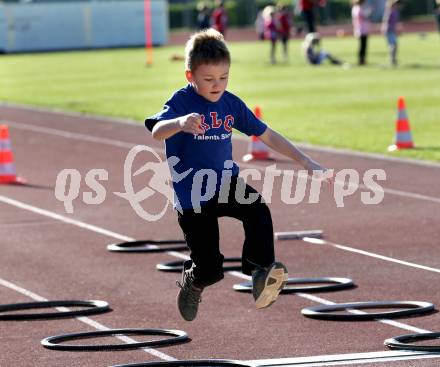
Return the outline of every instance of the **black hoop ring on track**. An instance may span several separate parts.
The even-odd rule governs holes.
[[[47,301],[41,302],[21,303],[0,305],[0,320],[19,320],[42,319],[73,317],[75,317],[103,313],[111,310],[108,303],[104,301],[96,300],[83,301],[77,300],[60,300],[56,301]],[[88,307],[84,309],[71,311],[62,311],[43,313],[24,313],[2,314],[4,312],[8,312],[46,308],[53,308],[55,307]]]
[[[139,240],[135,241],[124,242],[115,244],[110,244],[107,246],[107,250],[113,252],[128,252],[132,253],[155,252],[178,251],[183,251],[188,250],[186,243],[186,241],[182,240]]]
[[[183,268],[183,261],[181,260],[176,260],[178,261],[174,261],[165,263],[161,263],[156,265],[156,269],[161,271],[170,272],[182,272]],[[241,257],[232,257],[230,258],[224,258],[224,262],[226,263],[231,262],[240,262],[240,265],[223,265],[223,271],[242,271],[241,262],[242,261]]]
[[[434,311],[434,307],[433,303],[414,301],[391,301],[387,302],[363,302],[345,303],[330,305],[321,305],[302,309],[301,313],[305,316],[317,319],[347,321],[360,321],[387,318],[387,319],[408,316],[414,316],[423,314]],[[350,309],[364,309],[367,308],[404,308],[403,310],[383,312],[359,314],[337,314],[331,312],[336,311]]]
[[[440,352],[440,345],[431,345],[413,344],[409,344],[414,342],[427,340],[438,339],[440,338],[440,332],[436,332],[433,333],[408,334],[387,339],[384,341],[384,345],[391,349],[407,350],[412,351],[419,351]]]
[[[355,287],[355,286],[352,280],[348,278],[332,277],[324,277],[320,278],[289,278],[285,286],[280,293],[284,293],[286,294],[290,293],[303,292],[316,292],[333,291],[346,289]],[[239,292],[252,292],[252,282],[246,282],[242,283],[233,285],[233,289]],[[307,284],[320,284],[322,285],[307,286]]]
[[[88,332],[67,334],[49,337],[42,340],[41,343],[45,348],[56,350],[69,351],[97,351],[134,349],[148,347],[155,347],[182,343],[190,340],[184,331],[177,330],[155,329],[134,329],[128,328],[126,329],[113,329],[101,331]],[[87,345],[81,345],[75,344],[71,345],[67,344],[59,344],[63,342],[80,339],[89,339],[99,337],[115,336],[116,335],[157,335],[170,336],[170,338],[142,342],[117,344]]]
[[[125,364],[110,366],[113,367],[154,367],[158,366],[163,367],[174,366],[178,367],[183,366],[218,366],[216,367],[225,366],[234,366],[251,367],[254,365],[246,364],[243,362],[235,360],[224,360],[208,359],[206,360],[185,360],[169,361],[153,362],[149,362],[129,364]]]

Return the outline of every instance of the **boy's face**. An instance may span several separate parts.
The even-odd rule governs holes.
[[[197,67],[197,69],[193,72],[186,70],[186,79],[192,84],[197,93],[206,99],[211,102],[217,102],[221,97],[227,87],[229,75],[230,64],[223,62],[218,64],[203,64]]]

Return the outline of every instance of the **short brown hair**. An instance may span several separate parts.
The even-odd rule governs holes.
[[[197,67],[203,64],[216,64],[224,62],[230,64],[230,54],[225,42],[223,35],[219,32],[211,28],[193,34],[186,44],[185,51],[185,64],[186,70],[195,71]]]

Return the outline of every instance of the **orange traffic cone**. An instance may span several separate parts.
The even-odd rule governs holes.
[[[243,156],[242,159],[245,162],[256,160],[272,160],[269,151],[268,147],[259,139],[255,136],[251,136],[251,140],[249,146],[249,153]],[[262,118],[261,108],[258,106],[254,108],[254,113],[257,118],[260,119]]]
[[[406,111],[404,98],[399,96],[398,103],[398,117],[396,123],[396,127],[395,144],[389,146],[388,149],[389,152],[402,149],[410,149],[414,147],[414,145],[410,128],[409,122]]]
[[[8,128],[6,125],[0,125],[0,184],[24,184],[25,182],[23,178],[17,177],[15,172],[15,168],[9,135]]]

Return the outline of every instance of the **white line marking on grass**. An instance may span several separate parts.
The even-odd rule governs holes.
[[[0,285],[8,288],[24,295],[36,301],[41,302],[46,302],[49,300],[37,294],[1,278],[0,279]],[[80,317],[76,317],[77,320],[82,322],[98,330],[103,331],[110,330],[110,328],[87,317],[82,316]],[[162,359],[168,361],[173,361],[177,359],[154,349],[150,348],[139,348],[142,350],[154,356]],[[128,344],[133,343],[137,343],[137,341],[129,337],[122,335],[113,336],[124,342]],[[70,311],[67,307],[56,307],[57,310],[62,311]]]
[[[135,239],[102,228],[79,221],[71,219],[44,209],[38,208],[1,195],[0,196],[0,201],[7,204],[42,215],[70,224],[101,234],[125,241],[132,241]],[[320,303],[327,304],[333,304],[333,302],[319,297],[303,293],[296,293],[300,297]],[[416,328],[406,324],[400,323],[390,323],[389,320],[376,320],[376,321],[407,330],[418,330]],[[233,276],[248,280],[251,278],[249,276],[236,272],[228,272]],[[189,256],[176,252],[171,252],[170,250],[169,254],[180,258],[187,259]],[[422,332],[427,332],[426,330],[418,329],[421,333]],[[319,240],[322,245],[323,240]],[[314,242],[318,240],[313,238]],[[356,310],[352,310],[358,312],[363,312]]]
[[[356,253],[367,256],[399,264],[406,266],[420,269],[436,273],[440,273],[440,269],[414,263],[402,260],[397,259],[382,255],[354,248],[343,245],[338,244],[325,240],[313,238],[305,237],[302,240],[305,242],[313,244],[330,246],[346,251]]]
[[[32,125],[22,123],[3,121],[5,123],[9,123],[14,127],[19,129],[33,131],[39,133],[45,133],[65,138],[107,145],[117,147],[130,149],[139,144],[126,142],[114,139],[104,138],[78,133],[68,132],[64,130],[43,127],[39,127]],[[418,200],[428,201],[433,203],[440,204],[440,198],[426,195],[383,187],[383,191],[387,194]],[[264,172],[267,167],[241,162],[238,164],[242,167],[257,169]],[[155,151],[163,155],[165,154],[165,150],[162,148],[154,147]],[[358,184],[355,188],[362,188],[367,190],[371,189],[363,184]],[[336,183],[342,186],[346,183],[337,181]],[[269,169],[268,171],[273,171]]]

